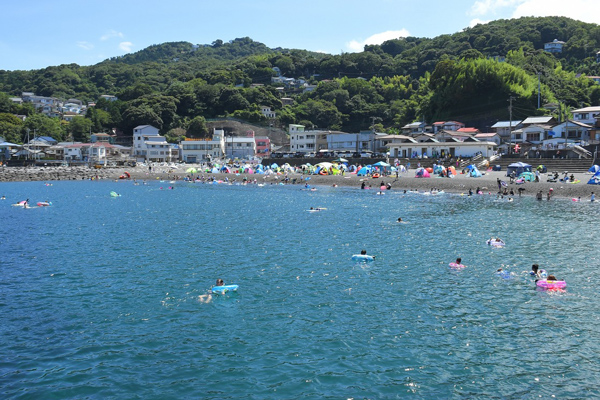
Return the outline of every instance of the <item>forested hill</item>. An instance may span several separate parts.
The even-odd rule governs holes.
[[[432,39],[410,37],[406,38],[386,41],[381,46],[367,46],[366,50],[376,53],[384,53],[393,57],[398,56],[416,66],[420,75],[427,71],[431,71],[442,57],[453,57],[472,56],[478,52],[487,57],[505,57],[509,52],[522,48],[526,53],[544,49],[544,44],[557,39],[566,43],[563,52],[558,56],[564,68],[575,72],[598,71],[598,66],[592,67],[596,52],[600,51],[600,25],[581,22],[564,17],[546,17],[542,18],[524,17],[519,19],[498,20],[476,26],[451,35],[442,35]],[[583,68],[587,71],[574,71],[578,68]]]
[[[96,102],[101,94],[117,95],[119,101],[109,104],[99,101],[77,128],[77,132],[106,131],[115,127],[127,133],[137,124],[155,124],[164,134],[195,136],[206,134],[203,119],[230,116],[254,122],[284,126],[290,123],[354,132],[369,128],[375,123],[378,130],[395,133],[406,123],[418,120],[456,119],[484,130],[499,119],[507,119],[507,98],[514,97],[514,119],[547,112],[537,108],[538,90],[540,86],[542,103],[560,103],[565,117],[569,108],[600,104],[600,87],[584,75],[600,76],[600,63],[595,55],[600,51],[600,26],[560,17],[545,17],[495,21],[431,39],[410,37],[387,41],[380,45],[367,45],[363,52],[332,55],[295,49],[272,49],[249,38],[241,38],[226,42],[219,40],[207,45],[178,42],[158,44],[128,55],[112,58],[92,66],[64,65],[29,71],[0,71],[0,134],[17,142],[20,131],[37,127],[22,125],[7,117],[2,121],[1,113],[31,114],[32,110],[10,104],[7,98],[28,91],[39,95]],[[303,92],[301,87],[288,87],[282,92],[276,89],[283,83],[271,83],[272,77],[277,76],[276,68],[283,76],[319,86],[312,92]],[[544,44],[555,39],[566,42],[561,54],[550,54],[543,51]],[[74,124],[59,124],[47,134],[58,136],[73,133]],[[259,106],[270,106],[277,114],[276,120],[268,122],[260,112]],[[292,97],[293,105],[282,106],[280,97]]]
[[[275,52],[263,44],[246,37],[233,40],[226,43],[221,40],[216,40],[210,45],[194,45],[188,42],[171,42],[150,46],[140,51],[119,57],[115,57],[104,61],[99,64],[113,63],[136,64],[146,62],[170,63],[177,59],[177,61],[191,62],[200,60],[211,61],[230,61],[258,54],[271,54]]]

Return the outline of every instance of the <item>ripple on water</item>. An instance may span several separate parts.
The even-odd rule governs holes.
[[[352,398],[530,398],[534,397],[591,398],[600,396],[595,385],[600,373],[596,360],[599,349],[598,257],[585,235],[594,231],[598,209],[582,203],[576,210],[569,201],[537,202],[526,197],[510,203],[494,201],[494,197],[428,196],[390,192],[388,197],[349,188],[322,188],[316,192],[301,192],[298,186],[243,187],[176,183],[176,191],[158,191],[158,182],[137,186],[124,182],[56,182],[50,189],[37,182],[5,184],[5,193],[11,197],[49,198],[54,206],[29,212],[2,205],[0,214],[12,229],[1,230],[0,309],[4,318],[0,329],[2,397],[105,398]],[[566,292],[537,291],[528,273],[534,262],[569,282]],[[238,292],[203,300],[218,276],[241,287]],[[375,263],[353,263],[349,257],[363,249],[377,256]],[[506,248],[492,249],[484,241],[495,235],[506,241]],[[453,271],[447,264],[460,256],[467,268]],[[508,280],[494,273],[500,266],[511,273]],[[327,208],[320,213],[306,213],[311,206]],[[113,200],[107,194],[113,189],[123,195]]]

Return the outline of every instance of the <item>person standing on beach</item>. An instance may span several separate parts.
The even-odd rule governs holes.
[[[502,188],[502,184],[500,178],[497,178],[498,192],[500,193],[502,189],[500,188]]]
[[[594,192],[591,192],[591,197],[590,201],[593,202],[595,201],[595,196]]]

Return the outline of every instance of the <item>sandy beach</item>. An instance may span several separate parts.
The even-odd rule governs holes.
[[[579,198],[583,201],[589,201],[592,192],[598,192],[595,185],[587,185],[591,173],[574,173],[575,177],[580,183],[547,182],[547,174],[542,174],[540,182],[529,182],[519,185],[510,183],[505,171],[489,171],[481,177],[475,178],[460,174],[452,178],[414,178],[414,169],[407,172],[381,178],[373,178],[351,174],[327,176],[292,173],[287,174],[287,184],[302,185],[308,182],[312,187],[326,186],[351,187],[359,188],[364,182],[373,189],[379,189],[381,183],[390,184],[393,190],[413,190],[426,191],[434,188],[453,193],[466,193],[471,189],[475,192],[478,187],[486,194],[498,194],[497,178],[506,182],[508,191],[513,190],[515,196],[518,196],[518,188],[523,188],[522,196],[535,196],[541,189],[544,201],[551,188],[554,197]],[[106,180],[116,180],[127,171],[130,175],[129,180],[182,180],[193,175],[184,172],[193,165],[182,165],[176,168],[154,167],[151,172],[147,167],[107,168],[97,169],[86,167],[8,167],[0,168],[0,182],[31,181],[81,180],[93,179]],[[214,179],[219,181],[242,182],[245,177],[249,183],[256,179],[257,183],[272,184],[286,183],[285,175],[237,174],[229,174],[195,173],[195,177],[202,176],[206,179]]]

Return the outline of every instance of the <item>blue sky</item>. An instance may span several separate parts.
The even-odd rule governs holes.
[[[0,29],[0,70],[28,70],[63,64],[91,65],[108,58],[140,50],[150,45],[173,41],[186,41],[197,44],[209,44],[218,39],[225,41],[247,36],[270,47],[298,48],[335,54],[347,52],[361,51],[365,44],[379,44],[386,40],[403,36],[433,37],[443,34],[452,34],[477,23],[506,18],[561,15],[587,22],[600,23],[600,0],[466,0],[372,0],[368,1],[344,0],[265,1],[261,0],[172,0],[168,1],[112,0],[75,2],[60,0],[50,1],[33,0],[3,2]]]

